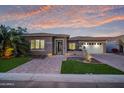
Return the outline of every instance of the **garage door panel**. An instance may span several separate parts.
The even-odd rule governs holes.
[[[99,46],[92,45],[90,45],[86,47],[86,51],[87,49],[88,53],[97,54],[103,53],[103,45],[97,45]]]

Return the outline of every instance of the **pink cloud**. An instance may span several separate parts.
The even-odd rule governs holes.
[[[105,34],[107,33],[95,33],[94,36],[99,37],[107,37],[114,36],[118,36],[123,35],[123,32],[118,32],[120,31],[116,32],[113,32]]]
[[[22,19],[33,16],[34,15],[44,12],[45,12],[51,9],[53,6],[48,5],[46,6],[42,6],[38,9],[30,11],[31,12],[23,13],[11,13],[6,15],[0,16],[0,20],[3,21],[14,20],[18,20]]]
[[[90,21],[82,17],[78,17],[75,19],[73,19],[65,21],[61,19],[51,20],[43,22],[38,22],[40,23],[36,22],[34,23],[29,25],[29,27],[34,28],[44,28],[42,29],[57,28],[65,27],[76,28],[83,27],[87,28],[100,26],[105,24],[110,23],[114,21],[124,20],[124,16],[113,16],[111,17],[102,19],[97,21],[95,20],[90,20]]]
[[[19,20],[18,24],[19,23],[24,21],[21,20],[34,16],[35,18],[35,15],[39,15],[39,17],[34,20],[33,17],[30,21],[32,22],[28,22],[27,25],[28,28],[45,28],[43,29],[56,28],[66,27],[75,28],[83,27],[87,28],[100,26],[105,24],[110,23],[114,21],[124,20],[124,16],[120,16],[110,15],[108,16],[107,12],[113,9],[120,8],[123,6],[53,6],[49,5],[47,6],[42,6],[37,9],[29,11],[30,12],[24,13],[11,13],[8,15],[6,15],[0,16],[0,20],[2,21],[6,21]],[[98,21],[97,17],[101,18]],[[89,13],[91,13],[91,15],[86,15]],[[43,16],[41,15],[38,14],[43,14]],[[66,8],[65,10],[63,9]],[[92,14],[93,12],[93,16]],[[52,11],[49,11],[50,10]]]

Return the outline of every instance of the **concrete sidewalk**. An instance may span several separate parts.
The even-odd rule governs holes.
[[[68,74],[37,74],[21,73],[0,73],[0,80],[10,80],[25,81],[53,81],[58,82],[56,81],[61,82],[91,82],[89,83],[94,82],[92,83],[97,82],[105,82],[116,83],[121,82],[119,83],[124,83],[124,75],[96,75],[84,74],[82,75],[78,74],[80,75]]]
[[[7,87],[7,88],[11,87],[15,87],[19,88],[21,87],[25,88],[23,87],[29,88],[27,87],[31,87],[35,88],[33,87],[39,88],[37,87],[44,88],[42,87],[49,88],[47,87],[52,88],[65,88],[69,87],[74,88],[82,88],[86,87],[90,88],[91,86],[91,88],[106,87],[120,87],[118,88],[122,87],[123,89],[124,85],[124,75],[81,75],[65,74],[29,74],[23,73],[25,74],[21,73],[22,74],[16,73],[0,73],[0,87]]]
[[[16,85],[12,87],[21,87],[21,86],[24,87],[69,87],[69,86],[72,87],[76,87],[75,83],[76,85],[77,83],[78,87],[98,87],[99,84],[99,87],[124,87],[124,75],[81,75],[65,74],[26,74],[10,73],[1,73],[0,76],[0,82],[4,83],[8,82],[12,82],[18,85],[16,86]],[[56,86],[56,84],[60,84],[61,86]],[[1,85],[0,83],[0,86],[1,87],[4,87],[2,86]],[[74,84],[74,86],[72,85],[69,84]],[[8,86],[4,86],[5,87],[6,87]],[[63,85],[61,85],[62,83]],[[67,84],[68,86],[66,86]],[[107,86],[108,85],[110,86]]]

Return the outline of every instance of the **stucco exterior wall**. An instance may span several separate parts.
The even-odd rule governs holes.
[[[36,39],[40,40],[44,40],[45,41],[45,45],[44,49],[37,49],[40,50],[45,50],[47,53],[48,54],[53,52],[53,37],[38,37],[35,36],[31,37],[26,37],[26,41],[27,39],[30,43],[31,45],[31,40],[38,40]],[[34,48],[33,50],[35,50]]]

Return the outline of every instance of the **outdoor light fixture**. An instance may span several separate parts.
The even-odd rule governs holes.
[[[88,43],[86,42],[84,46],[87,47],[88,47]]]

